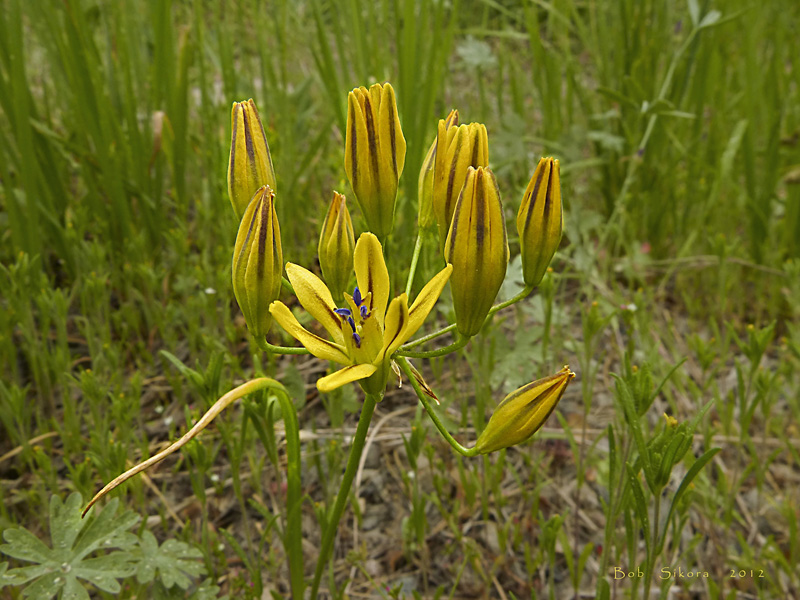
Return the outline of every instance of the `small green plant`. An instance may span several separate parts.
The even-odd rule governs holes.
[[[120,580],[134,578],[141,585],[154,584],[164,591],[176,587],[187,591],[195,578],[205,573],[200,551],[181,541],[170,539],[159,546],[155,536],[146,529],[139,535],[129,531],[141,521],[140,516],[129,510],[119,510],[119,499],[113,499],[100,511],[84,520],[79,514],[83,501],[79,493],[73,492],[64,503],[56,494],[51,497],[49,518],[51,547],[25,528],[9,528],[2,533],[6,544],[0,545],[0,551],[11,558],[36,564],[8,569],[8,563],[0,563],[0,589],[7,586],[25,586],[21,597],[45,600],[58,596],[62,600],[89,600],[87,585],[117,595],[121,590]],[[195,600],[216,599],[219,589],[206,581],[190,596]]]
[[[233,290],[249,331],[260,349],[269,354],[311,354],[340,367],[316,381],[317,390],[324,395],[356,382],[366,394],[335,504],[317,512],[323,531],[309,596],[316,598],[361,457],[373,414],[392,377],[406,375],[427,415],[451,447],[466,458],[491,453],[525,442],[545,423],[575,374],[567,368],[512,391],[498,406],[473,447],[464,447],[450,434],[431,403],[439,399],[407,358],[436,358],[459,351],[491,321],[494,313],[529,296],[541,281],[560,242],[563,225],[559,160],[542,158],[525,192],[517,217],[524,289],[507,301],[493,304],[506,277],[510,251],[499,184],[488,164],[488,139],[484,124],[457,125],[457,111],[439,122],[437,137],[418,176],[423,189],[420,214],[434,214],[437,227],[419,227],[404,292],[390,300],[392,281],[386,262],[387,242],[393,232],[399,183],[405,163],[406,147],[392,85],[388,83],[357,88],[349,93],[344,159],[344,168],[367,227],[356,242],[344,196],[334,193],[329,215],[341,216],[323,224],[320,241],[323,278],[295,263],[284,264],[274,174],[263,125],[253,102],[234,103],[228,177],[229,196],[240,223],[234,246],[232,266]],[[283,541],[288,559],[292,598],[303,599],[306,586],[301,525],[302,503],[297,412],[284,386],[271,378],[257,377],[222,396],[192,428],[174,444],[114,479],[93,498],[86,510],[116,486],[186,445],[230,404],[254,392],[268,388],[280,404],[287,440],[287,503]],[[456,321],[445,328],[411,342],[449,283]],[[426,238],[441,269],[411,299],[417,266]],[[306,328],[279,296],[285,287],[328,334],[328,340]],[[270,344],[266,338],[273,320],[303,347],[287,347]],[[165,356],[201,391],[202,377],[167,352]],[[436,350],[420,351],[416,347],[454,331],[455,341]],[[416,543],[424,541],[424,514],[419,507],[415,515]],[[352,295],[343,292],[354,275],[356,284]],[[202,497],[202,486],[195,485],[195,493]]]

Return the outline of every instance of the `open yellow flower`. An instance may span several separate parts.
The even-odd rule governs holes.
[[[317,387],[322,392],[328,392],[356,380],[368,394],[382,394],[391,371],[391,357],[420,327],[435,304],[452,271],[449,264],[425,285],[409,309],[407,296],[404,292],[389,303],[389,277],[379,240],[374,234],[367,232],[359,237],[354,253],[354,267],[357,283],[353,295],[344,294],[347,307],[339,309],[335,304],[330,291],[320,278],[299,265],[287,262],[286,271],[300,304],[329,332],[332,340],[326,340],[304,329],[287,306],[278,300],[270,304],[270,311],[276,321],[315,356],[341,364],[344,368],[317,381]]]

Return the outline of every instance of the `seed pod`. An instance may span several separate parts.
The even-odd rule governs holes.
[[[269,329],[272,319],[269,309],[269,304],[279,297],[281,286],[283,261],[279,225],[274,203],[275,193],[266,185],[258,189],[243,216],[239,228],[234,248],[232,270],[234,294],[245,318],[248,328],[254,337],[264,336]]]
[[[418,187],[418,227],[422,230],[430,229],[435,223],[433,204],[433,190],[434,170],[437,151],[437,147],[438,133],[436,138],[434,139],[425,158],[420,171]],[[444,123],[446,131],[453,127],[458,125],[458,111],[454,109],[449,114],[446,119],[439,121]]]
[[[455,127],[448,127],[445,121],[440,121],[438,129],[436,154],[433,181],[433,206],[439,232],[440,248],[443,248],[455,209],[456,202],[467,178],[468,168],[488,167],[488,138],[485,126],[479,123],[472,123]]]
[[[230,199],[237,216],[241,219],[256,191],[262,186],[269,186],[272,191],[276,191],[274,170],[265,132],[254,101],[251,99],[245,102],[234,102],[231,113],[232,135],[228,174],[228,190]]]
[[[528,286],[536,286],[541,281],[560,243],[563,227],[563,218],[559,171],[559,161],[552,158],[541,158],[526,190],[517,217],[517,228],[519,233],[524,283]]]
[[[535,433],[546,421],[560,400],[568,384],[575,375],[566,365],[562,370],[555,374],[525,385],[505,397],[494,411],[486,427],[477,440],[476,447],[481,455],[522,443]]]
[[[470,167],[461,193],[458,199],[444,250],[446,261],[454,266],[450,280],[458,331],[467,336],[473,336],[479,332],[505,277],[509,255],[507,236],[499,191],[496,180],[490,169],[482,167],[475,169]]]
[[[399,179],[404,167],[406,147],[397,111],[395,96],[392,85],[373,84],[369,89],[362,87],[352,90],[348,97],[348,114],[345,147],[345,170],[370,231],[382,239],[391,232]]]
[[[334,192],[321,232],[318,248],[318,255],[324,279],[334,298],[338,300],[343,299],[343,292],[347,287],[352,274],[353,256],[355,244],[353,226],[344,195]]]

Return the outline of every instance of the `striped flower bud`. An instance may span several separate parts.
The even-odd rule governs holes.
[[[438,128],[433,183],[433,208],[439,231],[440,248],[443,248],[455,209],[456,202],[467,177],[468,168],[488,167],[488,139],[485,125],[478,123],[472,123],[455,127],[448,127],[445,121],[440,121]]]
[[[347,289],[352,274],[353,256],[355,244],[354,233],[350,215],[346,205],[346,200],[344,195],[334,192],[321,232],[318,248],[318,255],[324,279],[334,298],[340,301],[343,297],[343,292]]]
[[[481,455],[522,443],[533,435],[545,422],[560,400],[567,386],[575,375],[566,365],[562,370],[555,374],[525,385],[505,397],[495,410],[486,427],[477,440],[476,447]]]
[[[356,88],[348,94],[348,113],[345,146],[345,171],[370,231],[382,239],[391,232],[399,179],[404,167],[406,147],[397,111],[395,96],[392,85],[373,84],[368,90],[364,87]]]
[[[563,227],[563,219],[559,172],[559,161],[552,158],[541,158],[526,190],[516,219],[520,242],[524,283],[528,286],[537,286],[542,279],[560,243]]]
[[[418,225],[420,229],[426,230],[432,227],[435,222],[433,207],[433,187],[434,169],[436,156],[438,135],[433,141],[425,158],[420,171],[418,187]],[[453,109],[443,121],[446,131],[453,127],[458,125],[458,111]]]
[[[505,277],[509,255],[506,229],[499,191],[495,177],[489,168],[480,167],[476,169],[469,167],[465,182],[457,201],[451,225],[444,249],[445,260],[454,266],[450,280],[458,331],[467,336],[473,336],[479,332]]]
[[[251,99],[245,102],[234,102],[231,113],[232,135],[228,174],[228,190],[230,199],[237,216],[241,219],[256,191],[262,186],[267,185],[275,192],[275,174],[265,132],[254,101]]]
[[[283,262],[279,225],[274,203],[275,193],[266,185],[257,190],[242,218],[235,243],[232,268],[233,290],[248,327],[253,336],[264,336],[269,329],[272,319],[268,306],[279,297],[281,286]]]

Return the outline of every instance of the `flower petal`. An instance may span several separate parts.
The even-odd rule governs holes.
[[[389,297],[389,276],[384,259],[381,245],[377,237],[369,232],[365,232],[359,238],[354,251],[354,267],[359,288],[363,296],[368,292],[372,292],[372,304],[371,309],[382,328]]]
[[[402,295],[393,299],[386,314],[386,320],[383,338],[383,345],[375,363],[380,363],[387,360],[407,338],[404,334],[410,320],[408,306],[407,297],[404,292]]]
[[[403,343],[413,335],[423,323],[432,309],[439,297],[444,287],[449,279],[453,269],[452,265],[448,264],[445,268],[432,278],[423,288],[417,296],[409,310],[409,319],[406,329],[403,333]]]
[[[289,308],[280,301],[275,301],[269,307],[270,312],[278,323],[291,335],[310,351],[316,357],[333,361],[344,365],[348,365],[352,362],[342,346],[319,337],[303,328],[291,312]]]
[[[349,366],[339,370],[328,376],[321,378],[317,381],[317,387],[320,392],[326,393],[344,385],[370,376],[377,371],[377,366],[370,364],[359,364]]]
[[[334,312],[336,307],[330,291],[323,281],[310,271],[298,265],[291,263],[287,263],[286,268],[287,275],[294,289],[295,294],[302,305],[316,320],[320,322],[327,331],[338,344],[343,344],[341,329],[341,318]]]

